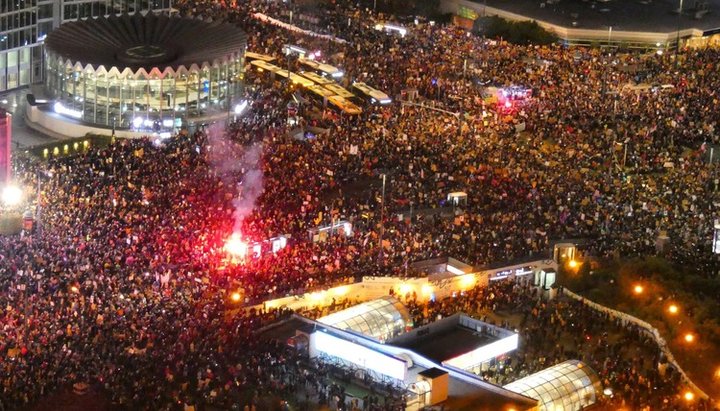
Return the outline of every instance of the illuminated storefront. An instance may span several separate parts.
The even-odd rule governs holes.
[[[354,306],[318,319],[320,323],[331,325],[340,329],[353,331],[380,341],[384,341],[405,332],[410,316],[405,306],[393,297],[388,296]]]
[[[150,14],[141,14],[104,17],[67,23],[51,33],[46,40],[46,91],[54,98],[53,109],[57,113],[67,117],[96,125],[146,131],[167,131],[184,125],[189,118],[220,112],[230,113],[234,104],[238,104],[241,96],[246,35],[231,24],[206,22],[201,20]]]
[[[602,391],[601,382],[596,372],[579,360],[569,360],[528,376],[504,386],[505,389],[539,400],[538,411],[568,410],[578,410],[592,405],[597,402],[599,396]]]
[[[519,340],[518,335],[514,333],[506,337],[454,358],[444,361],[443,365],[451,366],[478,374],[488,369],[494,362],[500,356],[508,353],[517,349]]]
[[[314,355],[323,355],[333,357],[350,365],[359,366],[368,371],[372,371],[386,377],[389,377],[396,380],[404,381],[407,375],[407,365],[406,361],[355,342],[349,341],[343,338],[324,331],[319,331],[311,334],[310,339],[310,345]]]
[[[516,332],[478,320],[461,313],[456,313],[410,331],[387,341],[387,344],[409,349],[444,366],[473,373],[479,375],[495,366],[503,357],[518,348],[519,337]]]

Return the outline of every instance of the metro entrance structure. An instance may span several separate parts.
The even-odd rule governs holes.
[[[530,283],[545,289],[548,273],[554,273],[554,262],[536,261],[477,272],[472,267],[453,259],[417,263],[428,277],[397,281],[386,278],[374,278],[308,295],[308,301],[290,297],[264,304],[265,308],[319,302],[339,296],[353,296],[366,302],[314,319],[295,314],[263,337],[286,341],[311,359],[342,371],[343,375],[354,375],[357,381],[356,391],[362,391],[363,381],[377,381],[403,392],[405,410],[418,410],[443,403],[447,409],[472,405],[472,409],[500,411],[521,410],[576,410],[596,404],[604,392],[596,372],[580,361],[569,361],[549,368],[502,386],[486,381],[481,375],[498,367],[520,344],[519,333],[458,313],[417,327],[402,299],[403,295],[415,293],[422,299],[446,298],[473,287],[498,281],[516,281]]]

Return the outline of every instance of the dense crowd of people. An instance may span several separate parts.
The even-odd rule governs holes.
[[[526,281],[510,282],[492,282],[489,287],[476,287],[453,298],[425,303],[418,301],[413,295],[404,302],[411,312],[414,326],[423,326],[435,320],[460,312],[511,329],[517,330],[521,339],[519,348],[489,366],[474,371],[493,384],[504,385],[564,361],[572,359],[581,360],[597,373],[605,390],[609,388],[609,395],[599,393],[598,401],[607,409],[681,409],[688,406],[677,388],[683,386],[680,375],[667,360],[653,338],[636,325],[613,318],[578,301],[561,296],[550,300],[541,298],[540,290]],[[710,402],[694,404],[697,409],[710,409]]]
[[[518,46],[484,40],[461,30],[424,24],[409,27],[409,35],[401,37],[372,29],[377,16],[342,4],[324,13],[318,22],[296,17],[294,23],[348,40],[347,44],[302,37],[290,31],[266,37],[267,25],[250,17],[245,8],[287,19],[287,11],[276,3],[225,7],[214,2],[188,2],[187,12],[216,16],[237,22],[252,34],[248,49],[280,57],[283,44],[300,44],[309,50],[318,49],[346,71],[345,82],[364,81],[394,97],[409,89],[417,90],[422,100],[460,115],[461,120],[422,107],[398,104],[384,108],[371,107],[359,118],[324,116],[320,122],[331,130],[311,143],[280,141],[271,146],[276,173],[295,173],[300,190],[298,202],[310,193],[342,193],[338,212],[349,219],[378,208],[379,174],[388,174],[387,216],[443,206],[450,191],[468,191],[469,202],[463,222],[447,219],[420,223],[421,229],[395,220],[389,247],[401,249],[412,243],[424,252],[430,243],[420,235],[430,228],[441,236],[442,246],[477,264],[525,256],[545,250],[549,238],[594,238],[593,253],[599,256],[654,254],[658,236],[667,235],[671,244],[663,251],[679,262],[690,262],[709,275],[717,275],[716,258],[711,252],[712,224],[718,175],[716,167],[708,165],[708,146],[716,142],[717,63],[717,49],[684,50],[678,69],[671,54],[608,53],[598,49],[568,49],[560,47]],[[310,203],[302,206],[300,217],[273,219],[277,231],[288,231],[317,218],[318,209],[328,215],[329,204],[322,204],[322,195],[310,195]],[[532,91],[533,97],[510,101],[511,108],[485,99],[488,88],[478,84],[490,84],[502,90],[517,87]],[[373,180],[375,191],[363,197],[350,198],[346,183]],[[483,247],[464,247],[476,243]]]
[[[36,229],[19,235],[0,237],[0,328],[1,408],[26,409],[70,382],[83,381],[104,392],[122,409],[164,410],[189,405],[227,409],[257,405],[277,387],[278,363],[292,376],[302,371],[292,350],[257,339],[256,330],[288,314],[282,311],[224,314],[238,304],[229,297],[237,291],[247,303],[296,294],[369,275],[412,275],[411,262],[441,256],[455,256],[477,266],[546,253],[551,238],[591,238],[589,252],[599,257],[655,254],[659,235],[670,237],[662,252],[679,263],[690,262],[709,276],[717,275],[718,260],[711,249],[719,170],[705,155],[717,138],[720,53],[713,49],[682,51],[678,66],[669,55],[512,45],[483,39],[455,28],[418,22],[404,37],[373,29],[378,16],[339,1],[311,18],[296,18],[293,24],[345,40],[337,42],[278,28],[253,16],[258,12],[289,22],[289,4],[187,0],[178,3],[180,14],[222,19],[238,24],[249,34],[248,50],[278,57],[280,64],[298,64],[281,56],[283,44],[301,44],[345,69],[344,84],[361,80],[395,97],[410,89],[418,93],[414,103],[367,107],[355,118],[309,103],[298,107],[305,124],[327,130],[306,141],[286,135],[287,102],[304,91],[247,69],[247,96],[249,111],[227,127],[213,125],[166,140],[118,140],[80,155],[43,160],[15,157],[16,178],[38,191]],[[598,342],[575,353],[600,372],[628,406],[661,406],[657,401],[675,403],[671,391],[643,391],[639,385],[671,387],[677,377],[658,377],[648,365],[659,354],[634,330],[624,330],[587,309],[565,301],[540,303],[526,290],[478,290],[463,300],[431,307],[429,311],[465,310],[472,313],[486,307],[489,295],[501,295],[527,316],[521,334],[536,341],[553,328],[575,339],[591,334]],[[285,234],[290,245],[273,253],[264,242],[261,256],[229,261],[224,242],[234,232],[254,243]],[[545,363],[534,363],[535,351],[522,350],[510,365],[515,378],[571,356],[565,347],[547,347]],[[338,230],[321,242],[313,241],[309,230],[341,220],[352,223],[352,233]],[[532,96],[509,99],[500,92],[513,86],[533,91]],[[446,195],[466,191],[468,201],[451,208]],[[584,328],[567,325],[567,311],[583,319]],[[603,341],[603,331],[621,333],[626,340]],[[632,360],[626,352],[637,346],[649,356]],[[313,13],[296,10],[296,17]]]

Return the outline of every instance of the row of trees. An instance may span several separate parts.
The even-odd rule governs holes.
[[[553,33],[544,29],[535,21],[510,21],[497,16],[477,18],[474,25],[473,31],[488,38],[498,39],[502,39],[511,43],[525,45],[529,44],[548,45],[558,41],[558,37]]]
[[[558,41],[557,35],[544,29],[536,21],[511,21],[495,16],[478,18],[474,23],[473,32],[479,35],[494,39],[502,39],[514,44],[530,44],[547,45]],[[374,9],[378,12],[398,17],[401,21],[419,16],[440,24],[449,23],[452,18],[452,13],[442,13],[440,6],[441,0],[358,0],[357,4],[363,8]],[[294,0],[294,2],[310,7],[314,4],[323,4],[327,6],[339,3],[345,0]]]
[[[409,17],[420,16],[438,23],[446,23],[451,21],[451,14],[447,13],[442,13],[440,9],[440,0],[359,0],[357,3],[361,8],[374,9],[378,12],[399,17]],[[318,0],[330,3],[338,2],[336,0]]]
[[[646,257],[623,261],[586,262],[577,268],[562,267],[559,278],[559,283],[593,301],[629,314],[648,322],[658,329],[683,367],[690,375],[695,383],[712,395],[720,392],[716,382],[719,374],[715,374],[720,356],[720,311],[720,277],[712,276],[699,272],[692,267],[677,265],[658,257]],[[691,345],[683,339],[687,332],[697,336]],[[672,304],[676,307],[674,312],[669,310]]]

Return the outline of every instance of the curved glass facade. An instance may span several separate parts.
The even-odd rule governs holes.
[[[45,41],[46,65],[45,87],[57,114],[95,125],[140,131],[168,131],[183,125],[188,118],[227,115],[242,92],[244,59],[247,37],[237,26],[227,23],[161,15],[136,13],[83,20],[67,23],[51,33]]]
[[[241,96],[243,80],[243,58],[210,67],[183,69],[176,71],[167,68],[163,73],[156,70],[147,73],[142,69],[134,73],[129,68],[121,72],[114,68],[109,71],[103,69],[84,68],[63,63],[63,59],[48,54],[46,61],[46,88],[49,95],[85,122],[112,127],[156,130],[181,126],[187,117],[201,116],[211,111],[229,111],[232,103]]]
[[[381,298],[354,306],[318,319],[319,322],[345,330],[349,330],[383,341],[396,336],[404,332],[407,324],[411,319],[405,306],[392,296],[386,296]]]
[[[1,0],[0,5],[0,91],[26,86],[41,81],[44,77],[45,62],[43,56],[43,39],[62,23],[114,14],[144,12],[159,12],[170,13],[177,0]]]
[[[546,369],[506,385],[502,388],[539,400],[538,411],[576,411],[592,405],[596,402],[602,390],[600,380],[596,372],[579,360],[569,360]]]

